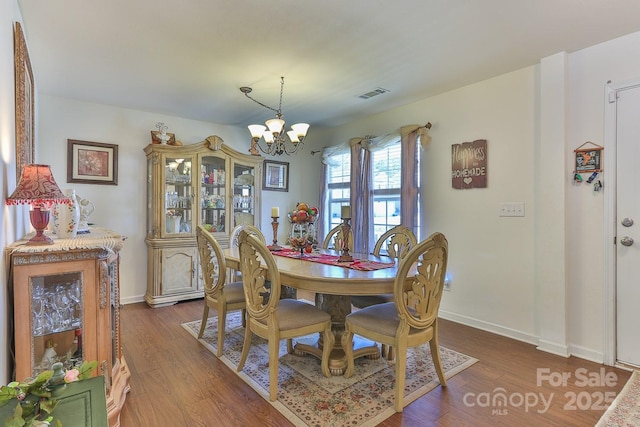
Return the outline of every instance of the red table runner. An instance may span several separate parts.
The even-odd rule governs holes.
[[[394,261],[388,263],[363,259],[354,258],[352,262],[338,262],[339,257],[338,255],[314,253],[303,253],[302,259],[300,256],[300,251],[285,248],[279,251],[272,251],[272,254],[292,258],[301,259],[307,261],[343,267],[363,271],[372,271],[391,267],[395,265]]]

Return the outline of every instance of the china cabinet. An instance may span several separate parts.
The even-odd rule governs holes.
[[[98,360],[97,374],[104,377],[109,425],[113,427],[119,425],[119,416],[129,388],[130,373],[121,350],[120,331],[119,254],[125,237],[105,228],[90,228],[89,232],[72,239],[54,238],[53,244],[40,246],[26,245],[29,236],[15,242],[6,248],[6,258],[10,263],[10,290],[13,296],[14,364],[14,379],[21,380],[34,376],[42,371],[50,369],[53,363],[61,361],[67,369],[80,364],[84,360]]]
[[[147,227],[145,240],[148,250],[146,303],[153,308],[174,304],[181,300],[203,297],[203,283],[199,266],[195,234],[198,225],[202,225],[209,230],[223,247],[228,247],[230,231],[238,224],[251,224],[259,227],[260,209],[260,191],[263,157],[243,154],[225,145],[219,136],[210,136],[205,141],[185,146],[176,146],[161,144],[151,144],[144,148],[147,159]]]

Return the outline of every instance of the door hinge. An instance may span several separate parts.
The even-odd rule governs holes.
[[[618,92],[616,91],[614,92],[610,92],[609,95],[609,103],[615,103],[619,96]]]
[[[616,244],[616,236],[614,236],[613,243],[615,246]]]

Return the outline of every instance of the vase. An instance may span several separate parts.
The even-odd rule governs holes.
[[[62,191],[70,200],[70,204],[55,204],[52,210],[53,220],[53,228],[56,235],[60,238],[75,238],[78,231],[80,216],[80,207],[74,189],[66,189]]]

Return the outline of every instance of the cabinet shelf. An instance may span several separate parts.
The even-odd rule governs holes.
[[[20,381],[51,368],[51,362],[60,361],[67,367],[71,367],[81,359],[98,361],[98,368],[92,375],[103,377],[107,382],[106,396],[109,425],[113,427],[120,424],[119,417],[129,389],[130,373],[121,349],[120,332],[120,318],[119,263],[124,237],[107,229],[92,227],[89,234],[83,234],[62,244],[56,238],[51,245],[36,247],[25,244],[33,232],[5,248],[5,257],[10,260],[10,274],[13,293],[14,379]],[[74,339],[78,336],[78,346],[82,356],[74,355]]]
[[[199,143],[175,147],[162,144],[149,144],[144,150],[147,160],[147,231],[145,240],[148,250],[146,303],[153,308],[174,304],[178,301],[203,297],[204,293],[195,236],[198,226],[202,225],[216,231],[216,238],[224,248],[228,246],[228,233],[239,223],[259,226],[259,216],[252,213],[260,211],[260,197],[263,158],[241,153],[227,146],[216,136],[211,136]],[[167,209],[180,216],[179,221],[166,216]],[[236,203],[241,201],[252,208],[234,208],[241,205],[230,202],[233,196]],[[184,159],[176,166],[175,158]],[[234,181],[242,175],[242,181]],[[181,182],[188,179],[189,183]]]

